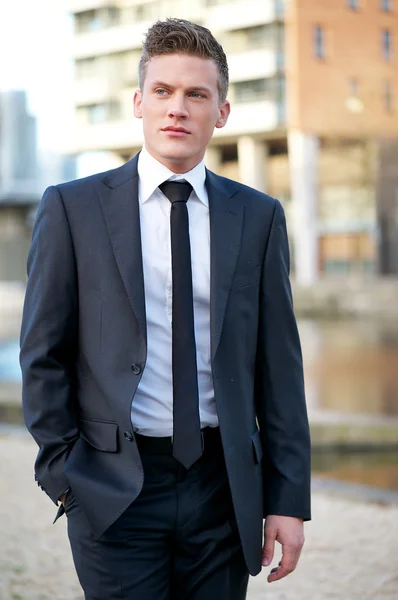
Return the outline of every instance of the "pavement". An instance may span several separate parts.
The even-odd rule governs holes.
[[[250,580],[248,600],[398,600],[398,503],[390,503],[381,496],[363,496],[344,493],[345,486],[338,486],[332,491],[330,484],[324,487],[317,485],[313,493],[313,520],[306,525],[306,542],[297,570],[283,581],[271,584],[265,580],[270,569],[265,569],[259,576]],[[37,452],[36,445],[20,428],[0,432],[0,600],[82,600],[82,594],[74,571],[67,538],[65,517],[53,525],[54,505],[35,485],[33,479],[33,463]],[[275,566],[280,558],[278,554],[274,560]]]

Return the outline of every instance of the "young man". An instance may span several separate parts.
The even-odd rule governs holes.
[[[155,23],[147,35],[140,64],[140,89],[134,95],[135,116],[143,120],[145,147],[141,153],[119,169],[47,189],[39,209],[28,264],[29,275],[21,334],[21,362],[24,383],[23,400],[26,423],[40,447],[35,467],[37,482],[68,516],[68,533],[77,572],[87,600],[241,600],[245,598],[249,572],[254,575],[272,562],[275,540],[282,544],[283,558],[267,579],[279,580],[295,568],[303,543],[303,521],[310,518],[310,442],[303,387],[301,349],[290,297],[288,245],[283,210],[276,199],[206,170],[202,159],[215,127],[225,127],[229,115],[227,62],[223,49],[206,28],[180,19]],[[263,519],[265,518],[265,543],[262,551]]]

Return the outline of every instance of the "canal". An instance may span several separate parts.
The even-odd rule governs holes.
[[[310,420],[317,415],[350,415],[351,420],[357,414],[398,419],[398,324],[353,320],[348,321],[300,320],[299,327],[303,351],[307,402]],[[398,490],[398,438],[396,447],[386,450],[363,448],[359,451],[329,449],[317,450],[313,452],[313,473],[320,477],[370,485],[390,490]],[[18,341],[14,339],[0,343],[0,420],[17,423],[22,421],[19,399],[20,389],[20,373],[18,361]],[[18,395],[18,400],[8,404],[4,401],[8,393]]]

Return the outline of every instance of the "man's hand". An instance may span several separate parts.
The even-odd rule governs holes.
[[[66,492],[62,494],[59,499],[63,506],[65,504],[65,500],[68,492]]]
[[[263,566],[269,566],[273,560],[275,541],[278,541],[282,546],[282,558],[278,567],[272,569],[270,574],[267,579],[270,583],[281,579],[294,571],[297,565],[304,542],[304,533],[303,520],[298,518],[285,516],[269,515],[266,519],[264,530],[265,539],[263,549],[263,557],[262,562]]]

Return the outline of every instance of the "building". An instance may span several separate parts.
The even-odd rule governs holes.
[[[30,238],[30,229],[27,223],[27,215],[40,199],[40,191],[38,183],[37,129],[35,118],[28,113],[26,93],[20,89],[0,92],[0,280],[21,280],[25,271],[26,254],[28,250]]]
[[[27,93],[22,90],[9,90],[0,92],[0,281],[24,281],[26,277],[26,258],[31,240],[31,231],[38,204],[45,187],[76,177],[76,161],[74,156],[58,155],[54,153],[40,154],[37,145],[37,119],[29,113],[27,106]]]
[[[398,95],[398,0],[164,0],[64,0],[65,8],[74,15],[75,30],[73,53],[75,62],[76,152],[105,151],[112,153],[114,164],[128,160],[142,145],[141,122],[133,118],[132,95],[138,84],[138,68],[143,34],[155,20],[173,16],[189,19],[210,28],[223,45],[229,60],[231,85],[229,96],[233,108],[228,126],[216,131],[207,155],[207,165],[220,174],[233,177],[279,198],[285,206],[296,278],[304,284],[312,283],[322,273],[375,272],[377,265],[385,272],[398,271],[398,247],[394,246],[398,224],[398,176],[390,173],[394,155],[394,138],[398,137],[397,101]]]

